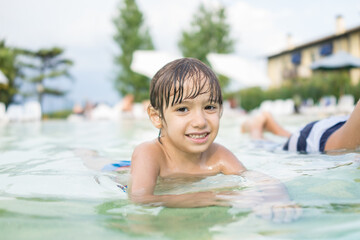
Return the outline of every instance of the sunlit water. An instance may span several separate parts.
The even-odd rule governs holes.
[[[92,170],[85,167],[81,159],[74,154],[73,149],[86,148],[98,151],[102,156],[113,159],[130,159],[133,148],[139,143],[157,137],[157,132],[150,124],[148,120],[125,119],[118,122],[91,122],[71,123],[64,121],[49,121],[38,123],[17,123],[0,126],[0,239],[191,239],[360,239],[360,156],[356,153],[333,156],[320,154],[312,155],[304,155],[284,152],[269,145],[262,150],[251,144],[247,135],[240,134],[239,125],[244,117],[224,115],[217,141],[232,150],[248,169],[262,172],[281,180],[286,185],[292,199],[302,207],[303,213],[300,218],[290,223],[277,223],[260,218],[248,209],[221,207],[213,207],[190,209],[177,209],[139,206],[129,202],[125,193],[116,187],[116,183],[127,183],[128,173],[109,173]],[[173,189],[166,189],[175,193],[224,188],[242,183],[241,177],[217,175],[187,184],[173,184]],[[310,120],[303,117],[292,116],[280,119],[288,129],[293,130]],[[268,135],[271,140],[281,143],[286,140]]]

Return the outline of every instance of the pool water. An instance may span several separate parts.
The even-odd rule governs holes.
[[[133,149],[138,143],[155,138],[158,134],[147,119],[124,119],[118,122],[82,122],[48,121],[36,123],[16,123],[0,126],[0,239],[193,239],[360,239],[360,155],[356,153],[329,156],[324,154],[306,155],[285,152],[271,146],[260,149],[251,143],[248,136],[240,134],[239,124],[244,120],[242,116],[229,116],[225,114],[222,120],[219,135],[216,141],[231,149],[248,169],[262,172],[281,180],[286,186],[291,197],[303,210],[301,217],[291,223],[277,223],[257,217],[251,210],[234,207],[213,207],[185,209],[140,206],[129,202],[125,193],[117,187],[117,183],[125,184],[129,176],[128,172],[116,173],[95,171],[85,167],[81,159],[74,154],[74,149],[84,148],[96,150],[103,157],[120,160],[129,160]],[[187,184],[174,184],[174,188],[166,190],[176,193],[224,188],[238,184],[243,180],[238,176],[229,176],[217,175]],[[310,120],[302,116],[290,116],[279,119],[288,129],[293,130]],[[282,138],[266,135],[273,141],[281,143],[286,141]]]

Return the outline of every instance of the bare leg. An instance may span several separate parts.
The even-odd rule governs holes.
[[[286,137],[290,137],[291,133],[286,130],[280,126],[269,112],[263,112],[253,118],[246,121],[242,126],[242,132],[249,132],[251,136],[251,138],[256,139],[264,139],[263,134],[264,131],[268,131],[276,135]]]
[[[360,146],[360,101],[358,101],[353,112],[351,113],[350,117],[346,123],[329,137],[325,145],[325,151],[334,150],[338,150],[342,149],[351,150],[355,149]]]

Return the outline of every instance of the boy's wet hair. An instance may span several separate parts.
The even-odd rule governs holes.
[[[160,112],[160,117],[163,117],[163,111],[168,107],[181,102],[186,99],[193,99],[202,94],[210,93],[209,101],[212,103],[218,103],[221,107],[223,102],[221,90],[218,79],[213,71],[209,67],[199,60],[192,58],[182,58],[173,61],[167,64],[156,73],[151,82],[150,89],[150,102],[152,107]],[[184,89],[185,82],[191,80],[193,87],[191,91],[184,95],[185,90]],[[173,99],[170,104],[170,97],[173,96]]]

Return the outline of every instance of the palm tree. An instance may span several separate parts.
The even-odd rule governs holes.
[[[54,47],[49,49],[41,49],[35,52],[27,52],[27,55],[39,60],[37,64],[29,63],[23,65],[38,72],[32,77],[28,79],[29,82],[35,85],[36,91],[38,98],[39,103],[42,105],[43,98],[45,94],[49,95],[60,96],[66,95],[67,91],[60,90],[46,86],[45,80],[52,80],[57,79],[60,77],[72,78],[69,72],[69,67],[73,65],[73,61],[62,57],[64,50],[58,47]]]

